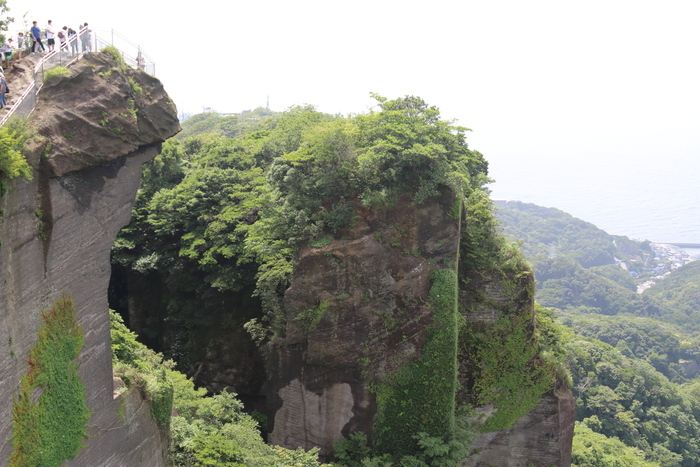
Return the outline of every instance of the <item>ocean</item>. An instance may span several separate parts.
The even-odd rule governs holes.
[[[573,159],[545,157],[491,157],[487,156],[490,177],[496,180],[490,187],[493,199],[517,200],[560,209],[576,217],[593,224],[611,234],[628,236],[633,239],[673,243],[700,243],[700,154],[693,157],[666,155],[643,158],[581,158]]]

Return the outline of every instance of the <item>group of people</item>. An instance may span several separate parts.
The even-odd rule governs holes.
[[[14,61],[22,58],[22,53],[27,52],[36,53],[39,45],[42,53],[48,49],[49,53],[55,50],[56,40],[58,39],[61,49],[68,49],[69,43],[72,55],[78,53],[78,42],[81,42],[81,53],[90,52],[92,48],[91,43],[91,31],[88,27],[87,22],[79,26],[78,32],[71,28],[64,26],[60,29],[56,30],[52,23],[52,20],[49,20],[43,31],[37,25],[37,21],[33,21],[33,25],[27,35],[22,32],[19,32],[16,45],[12,37],[8,38],[2,48],[6,69]],[[46,39],[46,48],[42,42],[42,38]]]

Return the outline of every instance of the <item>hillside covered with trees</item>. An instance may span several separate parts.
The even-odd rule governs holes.
[[[655,257],[648,244],[610,235],[592,225],[558,210],[517,202],[500,203],[497,214],[505,232],[522,241],[522,248],[532,263],[538,283],[536,299],[554,312],[568,331],[567,358],[576,397],[577,424],[573,450],[573,465],[584,466],[652,465],[657,466],[700,466],[700,452],[696,441],[700,438],[700,380],[698,376],[700,357],[700,339],[697,333],[697,314],[700,310],[696,285],[700,284],[700,261],[692,262],[675,270],[642,294],[636,293],[636,287],[663,258]]]

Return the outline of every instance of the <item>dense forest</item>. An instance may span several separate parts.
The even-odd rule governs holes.
[[[579,466],[616,466],[621,465],[700,466],[700,453],[697,442],[700,437],[700,382],[697,378],[700,358],[700,339],[697,334],[697,319],[700,308],[698,289],[700,282],[700,261],[695,261],[676,269],[642,294],[636,293],[636,284],[650,275],[665,259],[654,255],[649,242],[637,242],[624,237],[612,236],[593,226],[556,209],[518,202],[501,202],[496,213],[505,232],[522,242],[522,248],[532,263],[538,282],[536,300],[554,312],[567,330],[568,365],[572,374],[578,421],[574,441],[573,464]]]

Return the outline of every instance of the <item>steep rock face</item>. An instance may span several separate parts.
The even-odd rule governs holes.
[[[10,409],[21,378],[27,368],[26,361],[41,323],[41,309],[48,309],[63,291],[72,293],[85,341],[78,363],[92,417],[88,423],[90,437],[76,458],[63,464],[70,466],[164,466],[167,436],[159,430],[149,413],[149,405],[137,394],[128,393],[114,399],[113,392],[107,292],[110,270],[110,250],[119,230],[128,223],[143,163],[158,155],[162,141],[180,131],[174,107],[161,96],[149,104],[136,98],[120,84],[102,86],[97,90],[89,86],[87,77],[77,88],[68,76],[50,82],[40,96],[33,125],[42,137],[35,140],[30,164],[41,168],[30,181],[16,179],[8,183],[10,189],[0,200],[4,215],[0,231],[0,356],[0,463],[5,464],[12,451],[10,437],[12,429]],[[86,127],[93,115],[120,113],[120,108],[105,107],[134,98],[139,123],[128,113],[134,124],[121,134],[97,133]],[[75,76],[117,66],[106,54],[92,54],[73,69]],[[166,96],[160,83],[135,70],[133,79],[143,83],[143,95]],[[85,135],[85,139],[71,138],[64,128],[75,128],[75,135]],[[112,80],[127,80],[117,71],[112,71]],[[60,108],[63,104],[72,109],[69,113]],[[85,153],[72,160],[69,155]],[[72,143],[76,153],[67,150]]]
[[[517,465],[529,465],[533,467],[568,467],[571,462],[571,449],[575,419],[574,400],[571,390],[562,385],[546,393],[530,411],[516,420],[511,428],[481,433],[472,445],[472,455],[464,462],[463,467],[507,467]],[[506,320],[508,334],[523,333],[528,337],[533,324],[534,314],[534,277],[529,272],[518,278],[480,271],[470,271],[461,279],[459,295],[459,310],[465,321],[465,328],[486,332]],[[475,368],[466,353],[459,352],[459,377],[462,390],[456,395],[459,399],[475,404],[471,388],[480,368]],[[491,404],[476,407],[477,414],[487,418],[496,416],[499,410]],[[463,335],[460,344],[461,349],[468,345]],[[518,323],[527,323],[525,327],[519,328]]]
[[[510,429],[482,434],[473,444],[472,449],[476,452],[465,462],[464,467],[506,467],[519,465],[537,467],[567,467],[571,465],[571,450],[575,418],[574,399],[570,388],[558,388],[544,395],[539,404],[528,413],[517,420]]]
[[[284,303],[287,317],[287,337],[268,344],[268,384],[269,442],[287,447],[320,448],[322,459],[330,453],[334,442],[356,431],[371,433],[377,412],[376,395],[372,390],[407,363],[419,358],[424,342],[424,330],[431,320],[430,308],[427,304],[431,272],[444,264],[456,264],[459,241],[459,222],[447,215],[453,204],[452,194],[445,192],[442,199],[423,204],[399,203],[395,209],[361,213],[357,226],[340,232],[337,240],[322,248],[305,247],[300,251],[290,288],[286,291]]]
[[[377,389],[406,365],[420,357],[425,345],[426,329],[433,319],[428,300],[430,271],[457,264],[462,241],[459,222],[448,215],[453,204],[452,198],[445,192],[441,200],[418,206],[405,201],[386,211],[363,212],[357,226],[340,233],[329,245],[319,248],[303,247],[296,258],[291,286],[285,294],[284,306],[287,318],[287,336],[267,345],[269,442],[287,447],[320,447],[322,458],[327,459],[334,442],[356,431],[365,432],[371,438],[378,412]],[[458,308],[460,316],[457,360],[459,388],[455,395],[458,404],[475,405],[482,422],[492,419],[496,428],[514,419],[504,407],[478,403],[474,385],[483,368],[468,340],[472,334],[493,332],[505,341],[519,341],[532,349],[534,322],[534,278],[528,269],[507,273],[486,269],[472,269],[460,261]],[[570,465],[574,415],[572,394],[569,389],[562,387],[530,402],[533,408],[507,429],[497,428],[481,434],[474,444],[474,453],[462,464],[469,467],[528,465],[542,467]],[[520,367],[526,384],[536,351]]]

